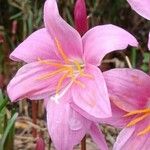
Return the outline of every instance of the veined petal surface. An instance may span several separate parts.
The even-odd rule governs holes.
[[[41,29],[40,29],[34,32],[21,43],[10,55],[10,58],[15,61],[23,61],[27,63],[34,62],[38,60],[38,58],[45,59],[58,59],[57,55],[55,53],[56,46],[55,46],[54,42],[49,34],[45,28]]]
[[[70,58],[72,58],[81,59],[83,54],[82,41],[81,37],[77,31],[66,22],[62,18],[59,14],[59,13],[56,0],[48,0],[45,2],[44,9],[44,19],[45,25],[47,29],[52,36],[52,37],[54,40],[58,40],[61,46],[61,47],[66,55]],[[61,58],[60,54],[56,50],[57,55]]]
[[[138,45],[138,43],[134,36],[133,37],[130,33],[123,29],[114,25],[108,24],[107,25],[103,25],[97,26],[91,29],[84,35],[82,39],[83,43],[84,53],[84,57],[85,61],[91,64],[96,65],[100,65],[101,61],[105,55],[113,51],[126,49],[128,45],[134,46],[137,47]]]

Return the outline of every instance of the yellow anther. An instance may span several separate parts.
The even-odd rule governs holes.
[[[146,113],[150,113],[150,109],[145,109],[141,110],[137,110],[130,112],[123,116],[123,117],[127,117],[138,114]]]
[[[137,134],[139,136],[143,135],[149,132],[150,132],[150,125],[143,130]]]
[[[56,88],[56,94],[58,94],[60,90],[64,80],[68,77],[68,73],[64,74],[59,80]]]
[[[127,123],[127,127],[130,127],[141,121],[146,118],[149,114],[145,114],[141,116],[132,120],[128,125]]]
[[[59,52],[63,59],[66,63],[69,63],[69,60],[67,56],[62,48],[60,43],[59,40],[55,37],[54,41],[55,39],[55,43]]]

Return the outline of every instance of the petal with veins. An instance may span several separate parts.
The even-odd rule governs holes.
[[[73,110],[70,106],[69,103],[65,103],[66,99],[64,96],[63,98],[58,105],[52,101],[48,101],[46,106],[47,114],[47,124],[49,133],[56,148],[56,149],[61,150],[72,150],[74,145],[75,145],[79,144],[82,139],[85,135],[88,130],[89,130],[91,123],[90,121],[83,117],[78,113]]]
[[[10,58],[15,61],[23,61],[28,63],[37,61],[39,59],[37,58],[46,59],[58,59],[58,58],[55,53],[56,46],[55,46],[54,42],[49,34],[46,30],[45,28],[37,30],[33,33],[26,39],[10,54]]]
[[[46,74],[49,74],[49,72],[54,72],[56,69],[56,67],[53,67],[48,65],[42,64],[39,62],[34,62],[23,66],[23,67],[19,69],[17,73],[14,77],[10,82],[7,88],[7,91],[11,101],[19,100],[25,98],[35,99],[44,98],[52,95],[55,94],[57,85],[59,80],[63,73],[60,73],[54,76],[44,79],[40,79],[38,78]],[[63,81],[62,88],[66,86],[68,83],[68,79],[67,79]]]
[[[92,116],[96,118],[104,118],[109,117],[111,116],[111,112],[110,103],[109,99],[105,82],[104,78],[101,72],[97,67],[91,65],[87,65],[89,66],[85,67],[85,73],[91,75],[92,77],[93,78],[81,77],[83,76],[76,78],[85,86],[83,87],[75,83],[74,84],[72,87],[72,90],[73,100],[76,105]]]
[[[129,33],[123,29],[114,25],[109,24],[107,25],[103,25],[97,26],[91,29],[84,35],[82,39],[83,41],[84,53],[84,57],[85,61],[94,65],[98,65],[102,62],[101,61],[105,55],[113,51],[126,49],[128,45],[134,46],[137,47],[138,45],[138,43],[136,39]]]
[[[149,103],[150,93],[150,77],[145,73],[139,70],[133,69],[113,69],[103,73],[109,93],[112,98],[113,103],[118,107],[123,110],[128,112],[140,109],[143,109],[148,106],[146,105]]]
[[[81,37],[77,31],[66,22],[61,17],[59,14],[56,0],[48,0],[45,2],[44,9],[44,19],[45,25],[47,29],[52,36],[53,39],[57,39],[59,42],[65,54],[70,58],[74,58],[81,59],[82,57],[83,51],[82,46],[82,42]],[[56,51],[57,55],[61,58],[62,58],[58,52],[59,51]]]

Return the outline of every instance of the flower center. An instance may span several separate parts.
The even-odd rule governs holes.
[[[128,113],[125,115],[123,116],[126,117],[135,116],[134,119],[131,120],[127,125],[127,127],[129,127],[133,126],[142,121],[149,116],[150,116],[150,108],[145,109],[132,111]],[[146,127],[141,131],[137,134],[138,136],[143,135],[147,133],[150,133],[150,125],[149,125]]]
[[[67,56],[62,48],[62,47],[58,39],[56,37],[55,39],[55,43],[58,51],[64,62],[65,63],[59,62],[48,60],[43,60],[40,58],[38,58],[38,60],[41,64],[48,65],[49,65],[56,68],[56,70],[43,75],[38,78],[38,80],[42,80],[50,78],[55,76],[56,75],[61,74],[59,73],[63,74],[58,81],[56,88],[56,95],[54,96],[58,97],[60,91],[62,86],[65,79],[70,78],[71,80],[71,84],[74,83],[75,83],[84,88],[85,86],[86,85],[76,78],[80,76],[92,79],[93,77],[92,75],[84,73],[84,69],[85,65],[77,60],[70,60]],[[70,84],[69,85],[70,87]],[[68,90],[68,87],[67,88]],[[66,89],[65,90],[66,92]]]

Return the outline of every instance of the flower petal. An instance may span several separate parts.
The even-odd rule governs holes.
[[[57,39],[59,42],[65,54],[70,58],[81,58],[83,53],[82,46],[82,42],[81,37],[78,32],[63,20],[59,14],[57,5],[56,0],[48,0],[45,2],[44,9],[44,17],[45,25],[51,35],[52,35],[53,39]],[[57,50],[56,52],[59,57],[61,57]]]
[[[139,14],[145,18],[149,20],[150,20],[150,1],[148,0],[141,0],[143,1],[139,0],[127,0],[128,2],[131,6],[133,10],[134,10]]]
[[[111,102],[112,100],[114,104],[121,109],[128,112],[134,110],[141,109],[145,108],[149,100],[150,94],[150,77],[142,71],[134,69],[113,69],[103,73],[106,82],[107,88],[108,86],[108,91],[111,97]]]
[[[121,50],[126,49],[128,45],[135,46],[139,45],[138,44],[137,40],[129,33],[123,29],[114,25],[109,24],[107,25],[103,25],[95,27],[90,30],[83,36],[83,40],[84,54],[85,61],[94,65],[99,65],[99,64],[105,55],[110,52],[117,50]]]
[[[119,134],[116,141],[114,145],[114,149],[112,150],[128,150],[130,145],[130,148],[131,146],[133,150],[149,150],[143,147],[149,147],[149,145],[150,143],[148,143],[150,135],[149,133],[148,133],[144,135],[138,135],[139,132],[149,125],[150,122],[147,120],[150,119],[149,117],[148,119],[143,121],[143,122],[140,123],[135,126],[128,128],[123,129]]]
[[[106,86],[105,81],[101,72],[97,67],[90,65],[88,65],[85,69],[85,71],[84,72],[89,75],[93,77],[92,78],[84,77],[78,77],[78,80],[85,86],[83,87],[75,83],[74,84],[72,87],[72,90],[73,100],[76,105],[82,109],[87,113],[88,113],[95,118],[104,118],[109,117],[111,116],[111,112],[110,103],[108,95]]]
[[[119,108],[114,104],[112,103],[114,102],[111,102],[112,116],[108,118],[101,119],[100,122],[102,123],[111,125],[118,128],[122,128],[126,126],[129,122],[131,120],[130,117],[122,117],[128,112],[126,112]],[[111,98],[110,99],[111,101]]]
[[[133,134],[135,130],[135,127],[130,127],[132,128],[126,128],[122,130],[117,138],[117,139],[114,145],[113,150],[128,150],[129,149],[129,145],[128,144],[128,149],[124,149],[124,146],[125,144],[128,140]]]
[[[56,70],[56,68],[48,65],[42,64],[39,62],[34,62],[23,66],[17,73],[13,79],[10,82],[7,88],[7,92],[12,102],[13,101],[25,98],[34,99],[40,99],[45,98],[54,94],[55,94],[56,90],[56,87],[61,76],[62,76],[62,72],[57,75],[44,79],[40,78],[43,76],[47,74]],[[66,78],[63,83],[62,88],[64,87],[68,84],[68,80]]]
[[[99,149],[104,150],[108,150],[108,147],[105,139],[103,134],[99,128],[97,127],[99,126],[93,123],[91,126],[89,133],[91,136],[93,140],[97,145]]]
[[[87,131],[90,128],[91,122],[83,117],[72,109],[71,108],[69,104],[70,103],[65,103],[66,99],[64,96],[61,101],[60,99],[60,103],[56,104],[55,102],[51,101],[50,100],[47,104],[46,111],[47,109],[47,124],[49,133],[52,140],[57,150],[72,150],[75,145],[79,144],[79,143],[85,135]]]
[[[29,63],[29,62],[33,62],[38,60],[38,58],[45,59],[58,59],[54,51],[55,51],[56,48],[53,41],[48,33],[45,28],[38,30],[33,33],[25,40],[10,54],[10,58],[15,61],[23,61]]]

